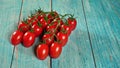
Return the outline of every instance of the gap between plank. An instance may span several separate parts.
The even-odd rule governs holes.
[[[81,0],[82,4],[83,12],[85,20],[85,23],[87,28],[88,36],[89,40],[92,53],[93,57],[93,61],[94,61],[95,68],[97,68],[95,58],[92,45],[90,37],[90,35],[87,22],[85,11],[83,3],[83,0]]]
[[[52,0],[50,0],[50,9],[52,12]]]
[[[11,61],[10,68],[12,68],[13,61],[14,57],[15,50],[15,46],[14,45],[12,56]],[[19,25],[21,15],[23,3],[23,0],[22,0],[20,10],[18,22]]]

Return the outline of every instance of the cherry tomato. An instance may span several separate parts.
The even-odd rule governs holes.
[[[13,32],[13,34],[12,34],[10,39],[11,43],[15,46],[19,44],[22,40],[23,36],[23,32],[19,31],[21,30],[15,30],[17,31]]]
[[[77,22],[75,18],[68,18],[68,22],[72,30],[74,30],[76,28]]]
[[[63,20],[59,18],[55,18],[54,21],[55,22],[60,23],[61,26],[63,24]]]
[[[38,20],[36,19],[32,21],[32,25],[37,24],[38,24]]]
[[[46,15],[44,13],[40,13],[37,18],[38,18],[39,21],[40,19],[45,17]]]
[[[35,16],[31,16],[33,17],[29,16],[27,20],[27,21],[29,24],[33,22],[32,21],[35,19]]]
[[[35,40],[35,34],[31,32],[27,31],[29,32],[26,32],[23,36],[23,44],[25,47],[29,47],[32,46]]]
[[[51,24],[53,20],[54,19],[48,19],[47,22],[49,24]]]
[[[49,52],[49,48],[48,45],[44,44],[40,44],[40,46],[39,44],[36,50],[36,56],[39,58],[37,59],[43,60],[47,58]]]
[[[44,34],[42,38],[42,39],[49,47],[54,41],[54,36],[51,34]]]
[[[41,27],[36,24],[35,23],[32,27],[33,30],[36,37],[40,36],[41,35],[43,30],[42,27]]]
[[[30,27],[27,23],[22,22],[18,25],[18,29],[25,33],[27,31],[31,28]]]
[[[55,25],[49,25],[46,27],[46,31],[52,33],[50,34],[56,33],[59,31],[57,30]],[[56,32],[55,30],[56,28]]]
[[[58,13],[55,11],[53,11],[48,14],[48,19],[52,19],[57,18],[59,17]]]
[[[58,58],[60,55],[62,51],[62,46],[57,42],[53,42],[50,47],[50,57],[54,58]]]
[[[47,23],[47,22],[43,17],[42,19],[41,17],[40,22],[42,25],[43,30],[45,27],[46,29]]]
[[[57,36],[57,40],[59,40],[61,45],[64,46],[65,46],[68,40],[68,38],[67,34],[66,34],[62,32],[58,32],[56,38]]]
[[[60,29],[61,31],[65,31],[68,36],[71,34],[71,29],[69,25],[63,24],[62,24]]]

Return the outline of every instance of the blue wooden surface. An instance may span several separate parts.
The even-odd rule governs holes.
[[[0,68],[9,68],[11,64],[12,55],[13,51],[13,47],[10,43],[9,41],[11,33],[15,30],[16,30],[16,26],[19,19],[20,8],[21,4],[21,0],[11,0],[13,1],[9,0],[0,0],[0,10],[1,8],[0,13]]]
[[[22,44],[19,44],[14,51],[14,47],[10,44],[9,39],[11,34],[15,29],[16,31],[17,24],[19,20],[19,18],[21,22],[22,18],[26,18],[34,9],[38,9],[40,6],[43,10],[48,11],[52,10],[51,9],[50,0],[1,0],[0,3],[0,9],[1,7],[0,16],[0,30],[1,28],[0,35],[0,68],[120,68],[120,0],[74,0],[76,1],[70,0],[53,0],[52,3],[52,9],[62,14],[69,13],[70,13],[74,14],[77,19],[78,25],[77,23],[77,28],[72,33],[69,38],[69,40],[67,44],[63,49],[61,56],[57,59],[52,59],[48,57],[47,59],[43,61],[39,60],[35,57],[34,50],[35,45],[38,41],[36,38],[36,42],[32,47],[28,48],[23,47]],[[20,12],[21,10],[21,14],[20,16]],[[21,8],[22,5],[22,10]],[[13,60],[12,58],[13,55]]]
[[[115,38],[120,35],[114,35],[114,33],[118,33],[120,31],[115,32],[111,30],[115,28],[114,27],[113,25],[110,26],[110,24],[113,24],[116,22],[111,22],[112,21],[116,21],[117,24],[118,23],[120,22],[116,20],[119,20],[119,19],[114,20],[114,18],[109,19],[109,17],[110,17],[115,14],[111,13],[114,11],[111,9],[110,9],[112,4],[109,4],[110,1],[102,1],[88,0],[84,0],[83,2],[84,4],[85,12],[87,23],[88,29],[90,33],[90,38],[92,45],[95,58],[96,66],[98,68],[119,68],[120,66],[120,45],[118,44],[118,40]],[[120,28],[120,25],[115,25],[115,26],[119,26]],[[116,15],[115,17],[117,17]]]

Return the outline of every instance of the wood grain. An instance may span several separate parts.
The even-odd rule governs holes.
[[[112,1],[104,1],[108,3],[105,4],[104,2],[101,2],[101,4],[103,8],[104,12],[106,16],[109,21],[109,25],[111,29],[111,30],[113,33],[119,45],[120,48],[120,29],[119,31],[120,27],[120,22],[119,24],[120,20],[120,1],[115,2],[117,1],[113,0],[110,0]],[[107,9],[107,10],[106,11],[106,9]],[[108,12],[108,10],[109,10],[109,11]]]
[[[1,8],[0,13],[0,31],[1,29],[0,34],[0,68],[9,68],[11,64],[11,62],[13,51],[13,47],[9,40],[10,40],[10,36],[15,29],[16,31],[16,25],[18,21],[19,17],[20,9],[21,1],[19,0],[20,1],[16,0],[11,0],[13,1],[9,0],[1,0],[0,3],[0,10]]]
[[[70,14],[74,14],[75,17],[77,17],[77,26],[75,30],[76,31],[73,31],[69,38],[69,40],[66,46],[62,48],[64,49],[63,50],[61,56],[57,59],[52,59],[52,68],[94,68],[93,56],[92,55],[90,44],[88,36],[87,28],[85,23],[85,19],[84,18],[82,5],[81,0],[75,0],[77,1],[69,0],[54,0],[53,2],[53,6],[52,4],[53,8],[51,9],[55,10],[61,14],[66,14],[66,13]]]
[[[109,2],[110,1],[105,0],[105,1],[96,0],[98,1],[92,0],[83,0],[84,4],[85,12],[87,23],[87,25],[89,30],[90,36],[90,38],[92,45],[94,53],[96,65],[97,68],[119,68],[120,66],[120,47],[119,47],[120,45],[118,44],[118,40],[116,40],[114,33],[116,33],[111,30],[114,29],[115,26],[118,27],[116,26],[120,26],[120,25],[115,24],[117,25],[115,25],[114,22],[110,22],[112,21],[110,20],[115,21],[115,18],[111,17],[113,18],[108,18],[110,17],[114,14],[112,12],[111,6],[107,6]],[[110,23],[113,24],[114,24],[114,28],[112,24],[110,27]],[[117,21],[115,22],[120,22],[118,21]]]
[[[1,7],[0,16],[0,30],[1,28],[0,35],[0,68],[120,68],[120,0],[11,0],[1,0],[0,3],[0,9]],[[70,14],[74,14],[74,15],[77,19],[77,26],[70,36],[67,44],[63,49],[62,53],[60,57],[56,59],[50,59],[50,57],[47,57],[47,59],[43,61],[42,60],[38,60],[36,56],[34,51],[39,41],[37,37],[36,41],[32,47],[28,48],[26,48],[21,44],[14,48],[10,42],[11,41],[9,41],[11,33],[17,29],[17,24],[20,19],[20,22],[23,18],[27,18],[27,15],[28,17],[32,11],[32,14],[36,8],[37,10],[40,6],[44,11],[51,11],[51,9],[55,10],[59,13],[62,14],[66,14],[66,13]],[[22,11],[21,9],[22,6]]]
[[[25,48],[21,43],[18,47],[15,48],[14,57],[13,61],[12,68],[41,68],[39,67],[46,68],[50,68],[50,61],[49,57],[45,60],[44,61],[37,59],[37,57],[35,55],[35,47],[38,43],[39,41],[37,38],[36,41],[33,45],[33,46],[29,48]],[[49,8],[50,2],[51,1],[45,0],[23,0],[23,3],[21,17],[20,17],[22,21],[23,18],[27,18],[27,15],[28,17],[31,13],[32,12],[33,13],[35,9],[39,9],[37,8],[42,7],[40,8],[46,11],[50,11],[50,6]]]

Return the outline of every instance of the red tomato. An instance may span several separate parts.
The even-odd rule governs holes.
[[[57,28],[55,32],[55,30],[56,26],[54,25],[49,25],[46,27],[46,31],[51,33],[52,34],[58,32]]]
[[[65,46],[68,40],[68,38],[67,34],[66,34],[62,32],[58,32],[56,38],[57,36],[57,40],[59,40],[61,45],[64,46]]]
[[[29,32],[29,31],[25,33],[23,37],[23,44],[25,47],[29,47],[32,46],[35,40],[35,34],[31,32]]]
[[[49,47],[54,41],[54,36],[51,34],[44,34],[42,38],[42,39]]]
[[[51,12],[48,14],[48,19],[52,19],[57,18],[59,17],[58,13],[55,11]]]
[[[40,36],[41,35],[43,30],[42,27],[41,27],[36,24],[35,23],[32,27],[33,30],[36,37]]]
[[[63,24],[63,20],[59,18],[55,18],[54,21],[58,23],[59,23],[59,21],[61,26]]]
[[[32,21],[32,25],[37,24],[38,24],[38,20],[36,19]]]
[[[76,28],[77,22],[75,18],[68,18],[68,22],[72,30],[74,30]]]
[[[23,22],[18,25],[18,29],[25,33],[27,31],[30,29],[30,26],[26,23]]]
[[[28,17],[27,21],[28,23],[32,23],[32,22],[35,18],[35,16],[31,16],[33,17]]]
[[[47,22],[49,24],[51,24],[53,20],[54,19],[48,19]]]
[[[62,46],[57,42],[56,42],[52,43],[52,45],[50,47],[50,57],[54,58],[58,58],[60,55],[62,51]]]
[[[40,46],[39,44],[36,50],[36,55],[38,58],[38,59],[42,60],[46,59],[49,53],[49,49],[48,45],[44,44],[40,44]]]
[[[47,23],[47,22],[43,17],[42,19],[41,17],[40,22],[42,25],[43,30],[45,27],[46,29]]]
[[[19,31],[21,30],[15,30],[17,31],[13,32],[13,34],[12,34],[10,39],[11,43],[15,46],[19,44],[22,40],[23,36],[23,32]]]
[[[62,24],[60,29],[61,31],[65,31],[68,36],[71,34],[71,29],[69,25],[63,24]]]
[[[38,18],[39,21],[40,19],[45,17],[46,15],[44,13],[40,13],[37,18]]]

